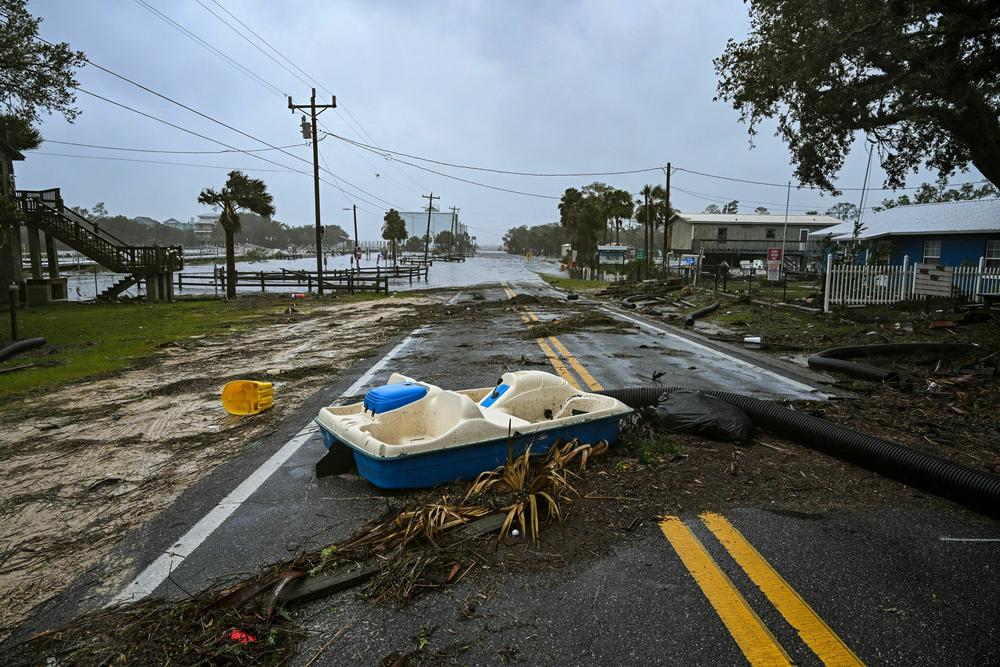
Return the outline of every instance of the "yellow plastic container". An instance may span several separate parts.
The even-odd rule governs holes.
[[[231,414],[238,415],[246,415],[257,414],[273,406],[273,389],[271,383],[246,380],[230,381],[224,386],[221,397],[221,401],[225,410]]]

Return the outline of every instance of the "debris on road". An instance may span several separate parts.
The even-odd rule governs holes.
[[[60,628],[39,633],[14,648],[9,665],[62,664],[100,664],[112,655],[116,664],[276,664],[293,655],[300,635],[283,608],[369,581],[362,594],[374,602],[393,603],[411,599],[427,591],[457,583],[483,554],[470,545],[471,540],[499,531],[498,548],[513,523],[534,542],[542,526],[565,515],[564,508],[576,493],[568,481],[571,463],[583,471],[589,458],[608,451],[605,442],[592,445],[572,441],[554,446],[545,457],[526,454],[480,477],[467,491],[463,505],[454,505],[445,495],[436,502],[398,512],[394,517],[366,528],[342,542],[263,569],[258,575],[233,586],[211,589],[181,600],[154,599],[124,604],[87,614]]]
[[[240,416],[257,414],[273,406],[273,383],[247,380],[234,380],[225,384],[221,394],[221,402],[224,408],[229,414]]]
[[[692,433],[714,440],[746,444],[753,439],[755,432],[754,424],[743,410],[715,397],[696,391],[674,391],[661,395],[657,404],[643,409],[641,413],[654,427],[674,432]]]

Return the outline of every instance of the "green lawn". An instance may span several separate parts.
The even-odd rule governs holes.
[[[130,366],[138,359],[151,353],[165,343],[197,335],[222,335],[262,323],[282,313],[291,302],[286,298],[269,297],[265,298],[245,298],[229,302],[216,300],[184,301],[168,304],[64,303],[19,310],[18,317],[20,338],[41,336],[47,339],[47,346],[0,363],[0,369],[35,363],[31,368],[0,374],[0,398],[35,389],[51,388],[84,378],[105,374]],[[341,295],[335,304],[377,298],[372,294]],[[305,312],[325,302],[307,300],[293,302],[297,311]],[[9,330],[4,320],[4,340],[9,342]]]
[[[544,281],[554,286],[564,289],[576,291],[576,290],[597,289],[604,288],[609,284],[605,281],[597,280],[581,280],[566,278],[557,275],[541,273],[540,276]]]

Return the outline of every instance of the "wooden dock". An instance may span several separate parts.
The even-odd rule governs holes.
[[[367,267],[358,269],[335,269],[323,271],[322,282],[324,291],[335,292],[374,292],[388,293],[390,280],[406,280],[410,283],[428,278],[428,266]],[[290,290],[301,289],[306,292],[311,292],[319,286],[319,279],[316,271],[280,269],[279,271],[237,271],[236,287],[254,287],[265,293],[270,289]],[[225,269],[220,267],[212,272],[179,272],[175,274],[175,285],[178,292],[183,292],[184,288],[197,288],[201,291],[211,290],[221,292],[225,290]]]

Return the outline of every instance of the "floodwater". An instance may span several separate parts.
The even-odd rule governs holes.
[[[505,280],[515,282],[540,282],[539,272],[560,274],[557,260],[545,258],[527,258],[498,251],[481,251],[477,256],[469,258],[464,262],[436,262],[430,267],[428,280],[411,282],[407,279],[390,280],[390,290],[405,291],[429,288],[462,287]],[[106,289],[125,276],[108,272],[64,272],[63,275],[68,278],[68,291],[70,300],[93,300],[96,294]],[[315,271],[316,265],[315,256],[292,260],[286,259],[237,262],[237,270],[249,272],[291,270]],[[325,269],[350,269],[350,257],[345,255],[327,256]],[[225,266],[221,263],[188,265],[182,273],[211,274],[214,269]],[[186,285],[183,290],[175,291],[176,295],[216,294],[216,290],[210,287]],[[302,292],[304,287],[290,287],[284,288],[268,288],[268,292]],[[124,294],[134,297],[144,292],[143,286],[128,289]],[[239,287],[240,293],[260,293],[259,287],[247,286]],[[376,267],[374,255],[371,260],[362,259],[361,267]]]

